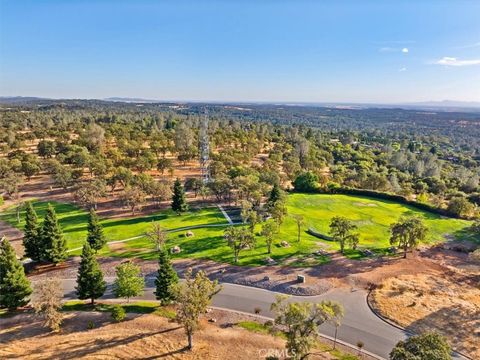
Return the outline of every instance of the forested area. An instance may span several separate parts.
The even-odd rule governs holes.
[[[94,208],[99,198],[115,195],[133,212],[144,203],[157,204],[170,198],[172,185],[178,167],[198,164],[199,123],[204,116],[209,117],[210,159],[211,182],[205,185],[198,176],[181,176],[185,188],[200,197],[229,202],[249,201],[254,207],[260,207],[263,198],[270,193],[272,183],[302,191],[337,191],[344,188],[363,189],[400,195],[406,199],[445,209],[454,216],[473,217],[480,202],[479,184],[480,176],[480,114],[392,109],[346,109],[299,106],[148,103],[123,103],[88,100],[32,100],[13,103],[2,103],[0,110],[0,181],[3,197],[15,199],[22,185],[38,174],[50,174],[56,187],[71,191],[78,202]]]

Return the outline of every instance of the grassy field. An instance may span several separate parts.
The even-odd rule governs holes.
[[[180,216],[176,215],[172,210],[165,210],[149,215],[129,218],[113,219],[101,219],[101,223],[108,241],[122,240],[141,235],[148,231],[152,221],[160,221],[165,229],[172,230],[190,226],[194,226],[208,224],[227,224],[226,220],[217,207],[203,209],[190,211]],[[56,211],[59,222],[63,230],[69,249],[81,247],[85,240],[87,235],[87,228],[88,214],[83,210],[71,204],[51,202]],[[24,212],[21,213],[21,223],[17,222],[14,208],[13,208],[0,215],[0,220],[5,221],[14,226],[20,228],[24,228]],[[40,219],[44,218],[48,203],[34,200],[33,205]]]
[[[288,211],[290,215],[297,214],[304,216],[305,222],[305,230],[310,227],[323,234],[328,234],[330,221],[333,216],[343,216],[349,219],[357,225],[360,236],[359,248],[367,248],[379,252],[384,252],[389,246],[389,226],[396,221],[403,215],[415,215],[422,218],[429,229],[426,243],[430,244],[445,241],[447,236],[455,239],[479,241],[470,234],[467,229],[472,223],[468,221],[443,217],[439,215],[423,211],[410,206],[388,201],[356,196],[344,195],[314,194],[291,194],[288,200]],[[293,219],[287,218],[281,229],[281,237],[290,242],[295,241],[296,225]],[[321,240],[307,234],[302,235],[306,242],[320,242],[328,249],[339,249],[339,245],[333,242]],[[359,253],[349,252],[349,257],[359,257]]]
[[[333,216],[340,215],[349,218],[357,225],[360,236],[359,250],[367,248],[377,253],[385,253],[389,246],[389,226],[403,215],[416,215],[422,217],[429,228],[427,243],[443,242],[447,236],[460,239],[480,240],[471,237],[467,230],[471,222],[456,219],[446,218],[392,202],[348,195],[290,194],[288,200],[288,215],[272,248],[272,258],[279,263],[291,266],[311,266],[330,262],[329,256],[311,254],[317,249],[338,250],[339,246],[334,242],[321,240],[304,232],[310,227],[321,233],[328,234],[330,221]],[[213,207],[188,212],[180,216],[169,210],[164,210],[152,215],[118,219],[101,219],[108,241],[123,240],[139,236],[139,238],[106,246],[99,254],[106,256],[129,257],[139,257],[145,259],[156,259],[154,247],[144,235],[152,221],[159,221],[168,232],[167,248],[177,245],[181,247],[182,252],[171,256],[175,258],[203,258],[221,262],[232,262],[233,258],[232,251],[222,236],[228,224],[218,208]],[[73,204],[53,203],[70,249],[80,248],[86,238],[87,213]],[[241,251],[239,264],[253,266],[263,264],[268,255],[264,238],[258,235],[261,229],[260,225],[256,227],[257,243],[254,249]],[[23,221],[17,224],[13,208],[0,215],[0,220],[4,220],[16,227],[23,228]],[[304,216],[305,224],[302,230],[300,243],[297,239],[297,226],[291,215],[300,214]],[[48,205],[44,202],[33,202],[34,206],[41,219]],[[359,258],[364,257],[360,251],[347,250],[346,255],[351,258]],[[189,226],[201,226],[192,230],[194,237],[186,237],[183,228]],[[279,244],[283,240],[289,243],[290,247],[283,247]],[[201,225],[219,224],[219,227],[208,227]],[[79,255],[81,250],[75,250],[72,255]]]

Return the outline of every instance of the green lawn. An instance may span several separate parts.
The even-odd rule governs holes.
[[[330,221],[333,216],[343,216],[351,220],[357,225],[360,236],[359,247],[373,250],[383,254],[389,246],[389,226],[396,221],[403,215],[415,215],[423,218],[429,229],[429,233],[426,242],[430,244],[443,241],[449,236],[459,239],[465,239],[475,241],[480,241],[469,233],[467,229],[471,224],[469,221],[443,217],[439,215],[423,211],[410,206],[388,201],[356,196],[344,195],[316,194],[291,194],[288,199],[288,214],[299,214],[304,216],[305,222],[305,230],[310,227],[323,234],[328,234]],[[287,218],[281,229],[281,238],[294,243],[296,236],[296,224],[293,219]],[[302,236],[304,242],[312,244],[319,242],[329,249],[339,249],[339,245],[333,242],[321,240],[305,233]],[[349,257],[359,257],[358,253],[348,252]]]
[[[429,228],[428,243],[444,241],[447,235],[461,239],[477,240],[467,230],[471,223],[465,220],[451,219],[392,202],[348,195],[292,194],[288,197],[288,215],[301,214],[305,219],[305,224],[302,230],[300,243],[297,239],[297,228],[292,216],[287,216],[272,248],[272,258],[285,265],[302,267],[323,264],[330,261],[330,257],[313,255],[314,251],[322,248],[328,250],[339,250],[338,244],[330,241],[321,240],[304,232],[309,226],[322,233],[328,234],[330,221],[333,216],[340,215],[349,218],[357,225],[360,236],[359,249],[367,248],[379,254],[385,254],[389,246],[389,226],[403,215],[417,215],[423,218]],[[100,254],[106,256],[129,257],[139,257],[145,259],[155,259],[156,255],[153,244],[143,235],[148,229],[152,221],[157,220],[168,230],[167,248],[177,245],[183,250],[180,254],[171,255],[175,258],[200,258],[209,259],[219,262],[232,262],[233,258],[232,252],[223,237],[224,231],[228,225],[224,217],[216,207],[190,211],[180,216],[167,209],[151,215],[119,219],[101,219],[108,241],[122,240],[138,236],[141,238],[118,244],[113,244],[102,249]],[[70,249],[81,247],[86,238],[87,213],[73,205],[53,202]],[[240,253],[240,265],[254,266],[264,264],[268,255],[264,238],[258,235],[261,229],[259,224],[256,229],[257,243],[254,249],[244,250]],[[13,208],[0,215],[0,219],[18,227],[23,228],[23,220],[19,225],[16,221],[15,209]],[[209,224],[222,224],[218,227],[202,227],[191,230],[195,236],[187,238],[182,227],[204,225]],[[42,202],[33,202],[40,219],[44,214],[48,203]],[[346,255],[351,258],[363,258],[362,252],[347,250]],[[289,247],[279,246],[283,239],[289,243]],[[79,255],[81,250],[75,250],[72,255]]]
[[[220,223],[227,224],[226,220],[217,207],[203,209],[190,211],[179,216],[170,210],[164,210],[150,215],[135,217],[116,219],[101,219],[101,223],[108,241],[122,240],[145,234],[148,230],[152,221],[160,221],[165,228],[170,230],[189,226]],[[81,247],[85,240],[87,235],[87,228],[88,214],[83,210],[71,204],[54,202],[50,202],[55,208],[59,222],[63,230],[69,249]],[[11,208],[4,213],[0,214],[0,219],[7,222],[16,227],[20,228],[24,228],[24,212],[21,213],[21,222],[17,224],[15,208]],[[34,201],[33,205],[40,219],[44,218],[48,202]]]

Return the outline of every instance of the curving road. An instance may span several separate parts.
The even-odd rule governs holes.
[[[407,333],[379,319],[369,308],[366,299],[367,292],[363,290],[350,291],[346,289],[333,289],[324,294],[316,296],[290,296],[291,301],[300,301],[319,302],[323,300],[334,300],[339,302],[344,306],[345,314],[337,335],[338,339],[355,347],[358,341],[363,341],[365,351],[379,358],[388,358],[388,354],[398,341],[407,338]],[[213,299],[212,303],[213,307],[253,314],[256,307],[261,309],[260,315],[269,318],[273,318],[270,306],[278,293],[262,289],[226,283],[222,283],[222,289]],[[64,299],[76,299],[75,287],[77,279],[63,279]],[[153,276],[146,279],[145,293],[136,300],[155,300],[154,292],[155,288]],[[108,284],[107,292],[101,299],[114,299],[111,289],[114,277],[105,278]],[[323,325],[322,334],[333,337],[334,333],[334,327],[330,325]],[[455,354],[454,359],[466,360],[462,356]]]
[[[341,289],[333,289],[325,294],[317,296],[292,296],[291,301],[300,301],[319,302],[326,299],[339,301],[345,307],[345,315],[337,335],[339,340],[354,345],[359,341],[363,341],[365,350],[382,358],[387,358],[392,347],[401,339],[406,337],[404,332],[384,322],[371,312],[366,302],[366,292],[362,290],[352,292]],[[221,291],[213,298],[212,305],[215,307],[253,314],[256,307],[261,309],[260,315],[270,318],[274,318],[269,308],[278,293],[262,289],[227,283],[223,283]],[[75,287],[77,279],[63,279],[64,295],[66,299],[76,299]],[[145,294],[136,300],[155,300],[154,291],[154,278],[150,277],[146,279]],[[112,299],[111,284],[115,278],[106,278],[108,285],[107,292],[101,299]],[[334,336],[334,327],[329,325],[323,325],[322,333],[328,336]]]

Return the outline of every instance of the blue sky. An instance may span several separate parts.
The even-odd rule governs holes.
[[[113,96],[174,100],[345,102],[403,102],[450,99],[480,102],[480,1],[429,1],[423,0],[399,1],[320,1],[284,0],[150,1],[0,0],[0,96],[18,95],[63,98],[103,98]]]

